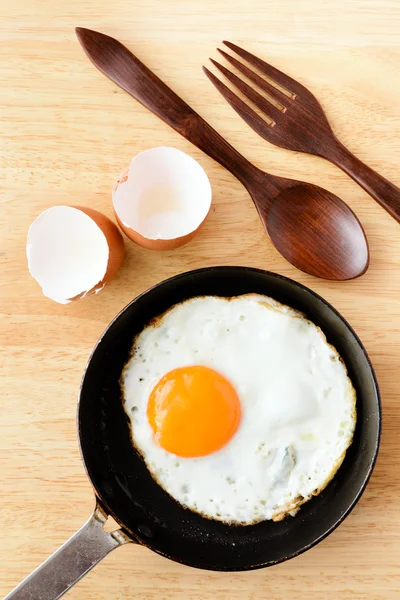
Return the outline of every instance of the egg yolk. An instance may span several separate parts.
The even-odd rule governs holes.
[[[147,416],[157,442],[167,451],[182,457],[198,457],[212,453],[222,448],[232,437],[236,431],[240,421],[241,413],[240,401],[234,388],[226,378],[212,369],[202,366],[189,366],[175,369],[164,375],[151,392],[147,409]]]

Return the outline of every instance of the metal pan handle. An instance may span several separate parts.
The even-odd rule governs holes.
[[[11,592],[3,600],[56,600],[62,596],[78,581],[112,550],[133,540],[120,529],[109,533],[104,530],[104,525],[107,520],[108,516],[97,502],[93,516],[65,543]]]

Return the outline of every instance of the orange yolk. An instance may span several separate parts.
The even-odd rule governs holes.
[[[207,455],[220,449],[232,438],[240,422],[241,410],[239,398],[234,388],[226,378],[212,369],[202,366],[189,366],[172,370],[163,376],[151,392],[147,409],[147,416],[154,433],[156,441],[167,451],[182,457],[197,457]]]

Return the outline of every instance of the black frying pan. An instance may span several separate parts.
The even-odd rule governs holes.
[[[83,460],[97,497],[96,510],[85,526],[6,598],[17,600],[53,600],[59,597],[111,550],[127,542],[138,542],[171,559],[198,568],[226,571],[247,570],[274,565],[297,555],[315,545],[335,529],[351,511],[360,497],[371,475],[376,459],[380,440],[381,414],[379,392],[372,366],[358,337],[339,313],[318,295],[298,283],[273,273],[242,267],[217,267],[197,270],[176,276],[157,285],[134,300],[112,322],[99,341],[90,359],[82,382],[78,413],[78,427]],[[199,295],[233,296],[244,293],[258,293],[268,295],[303,312],[324,331],[329,342],[335,346],[344,360],[357,393],[357,425],[354,440],[339,471],[324,491],[303,506],[297,516],[280,522],[265,521],[252,526],[231,526],[204,518],[182,507],[157,485],[131,444],[127,419],[122,406],[118,380],[129,353],[134,336],[153,318],[184,299]],[[112,515],[122,528],[113,533],[104,532],[103,525],[108,515]]]

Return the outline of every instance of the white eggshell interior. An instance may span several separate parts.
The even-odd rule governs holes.
[[[210,208],[212,195],[210,182],[204,170],[196,160],[178,149],[166,147],[159,147],[141,153],[131,160],[127,180],[117,184],[113,192],[113,202],[115,211],[121,222],[148,239],[159,240],[174,239],[188,234],[196,230],[205,218]]]
[[[89,291],[103,279],[107,269],[109,254],[109,247],[105,235],[96,223],[86,214],[79,209],[67,206],[56,206],[46,210],[33,222],[28,231],[27,248],[28,267],[31,274],[41,286],[44,295],[57,302],[65,304],[78,295]]]

